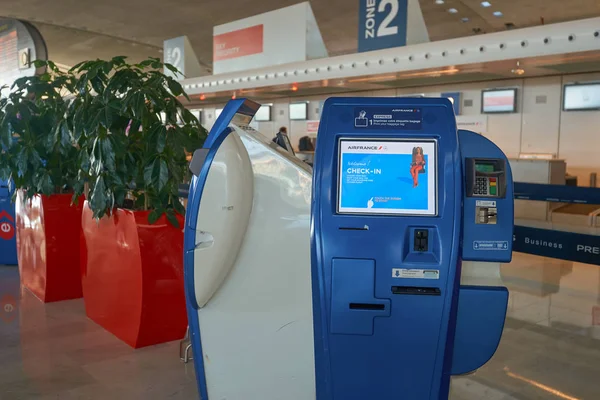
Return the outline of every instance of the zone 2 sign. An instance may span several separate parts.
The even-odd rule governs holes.
[[[363,52],[402,46],[406,45],[407,9],[407,4],[408,0],[359,0],[360,7],[359,14],[359,39],[358,48],[359,52]]]

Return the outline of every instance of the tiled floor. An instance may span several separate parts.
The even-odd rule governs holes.
[[[0,302],[17,298],[15,310],[0,318],[0,400],[33,399],[107,399],[111,400],[148,399],[197,399],[193,366],[181,364],[178,357],[178,342],[134,351],[85,317],[83,303],[79,300],[43,305],[26,292],[20,297],[17,270],[13,267],[0,267]],[[600,400],[600,267],[516,254],[513,263],[502,267],[503,278],[511,293],[508,316],[500,348],[492,360],[475,374],[453,379],[451,400],[529,400],[540,399],[573,400]]]

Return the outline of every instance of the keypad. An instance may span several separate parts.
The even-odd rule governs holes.
[[[488,195],[488,193],[489,181],[487,177],[476,177],[476,180],[474,189],[473,194],[476,195]]]

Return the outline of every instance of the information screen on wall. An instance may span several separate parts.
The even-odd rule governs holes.
[[[499,89],[495,90],[486,90],[482,92],[482,113],[514,113],[516,110],[516,95],[517,89]]]
[[[261,105],[261,106],[254,116],[254,120],[258,122],[264,122],[271,121],[271,106],[269,105]]]
[[[358,214],[403,215],[415,215],[432,216],[436,215],[437,196],[436,185],[436,141],[392,141],[386,140],[372,141],[341,139],[339,144],[338,199],[337,213]]]
[[[565,85],[564,89],[563,104],[563,111],[570,111],[595,110],[600,109],[600,83],[592,83],[588,84],[579,84]]]
[[[290,120],[306,120],[308,117],[308,105],[305,101],[304,103],[293,103],[289,104],[289,116]]]

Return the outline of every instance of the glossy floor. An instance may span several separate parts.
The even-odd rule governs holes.
[[[197,399],[193,365],[180,363],[177,342],[134,351],[85,317],[83,302],[79,300],[43,305],[26,292],[20,295],[17,268],[0,266],[0,302],[15,307],[11,313],[4,312],[0,321],[0,400],[27,399],[111,399]],[[600,399],[600,267],[516,254],[513,263],[502,266],[502,276],[511,293],[508,316],[501,345],[493,359],[475,374],[453,379],[451,400],[467,400]]]

